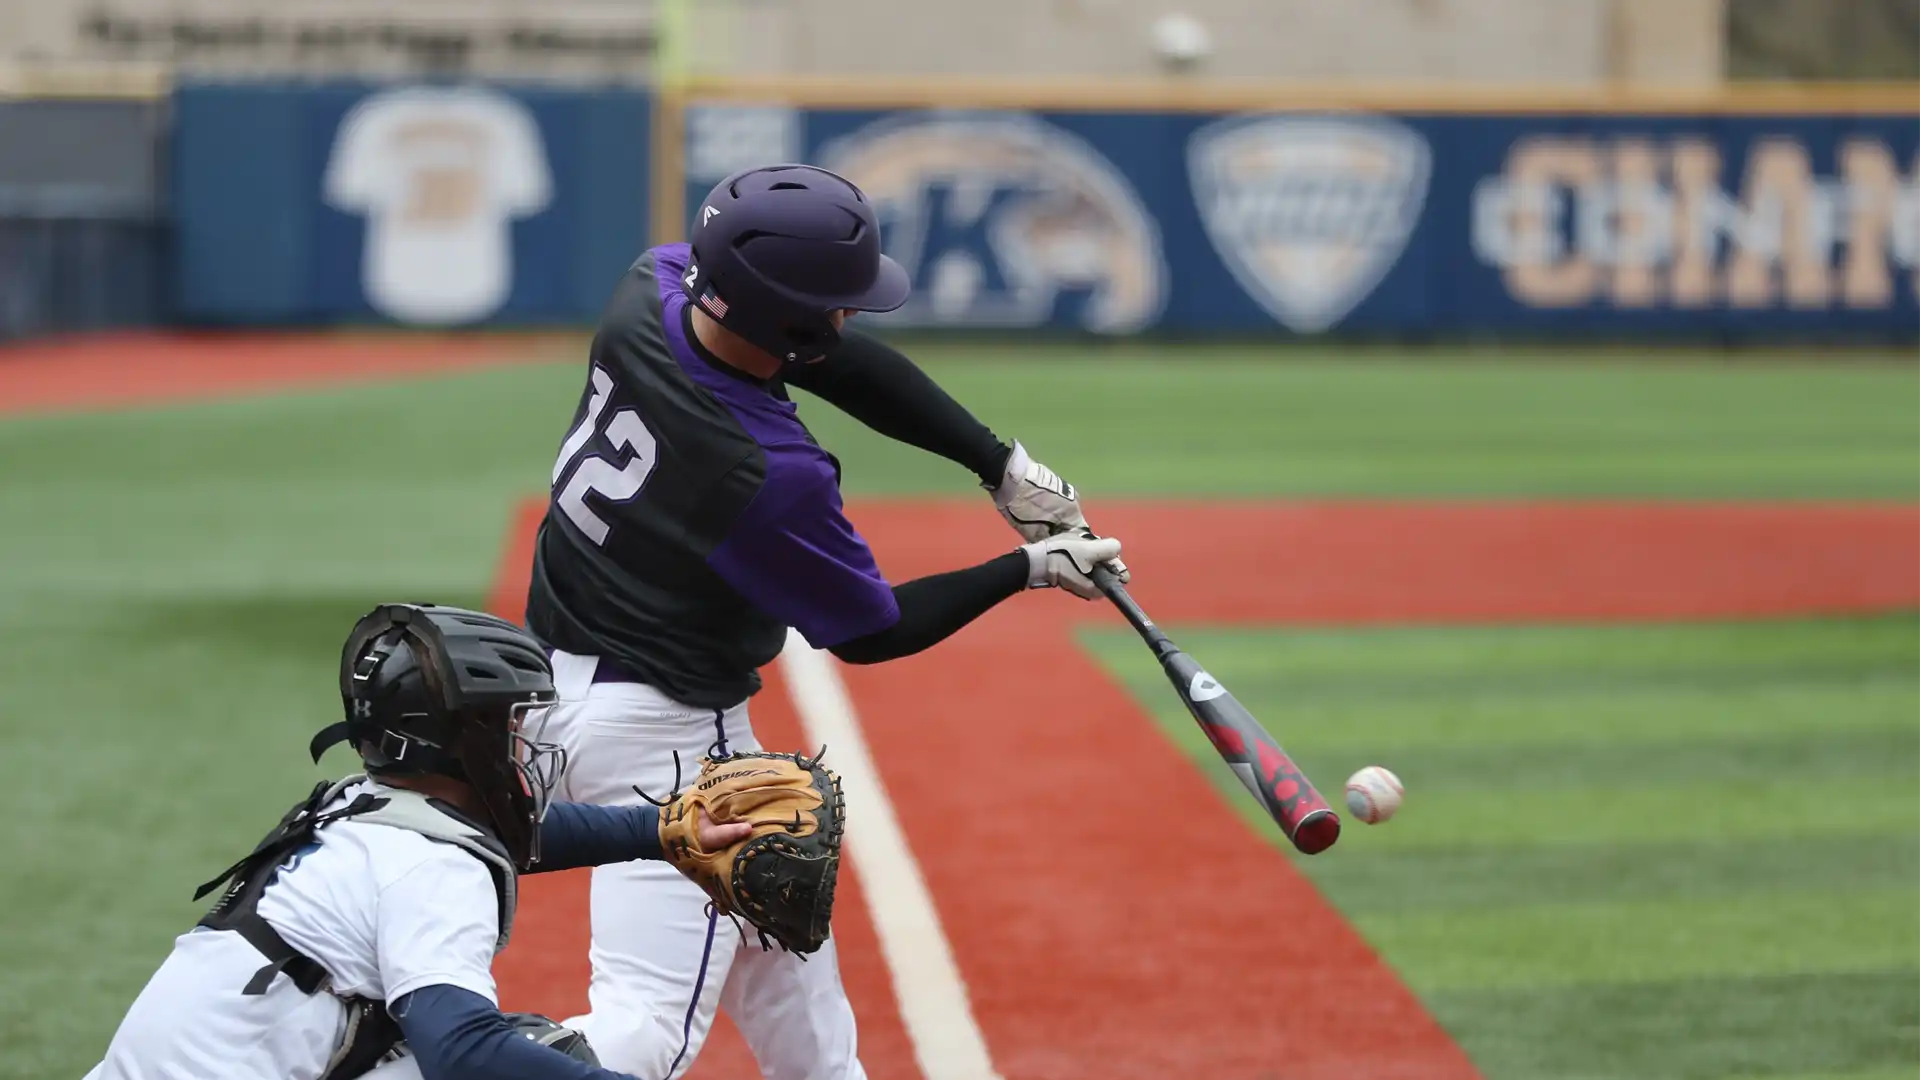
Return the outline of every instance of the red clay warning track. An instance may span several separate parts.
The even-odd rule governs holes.
[[[510,335],[441,336],[370,332],[333,334],[189,333],[92,335],[7,346],[0,354],[0,413],[89,410],[226,397],[295,387],[399,378],[522,360],[539,350],[529,348],[530,337]]]
[[[1407,989],[1273,847],[1241,822],[1118,685],[1073,645],[1072,628],[1083,621],[1118,622],[1106,608],[1039,593],[1015,599],[929,654],[884,665],[843,669],[874,754],[939,907],[997,1068],[1009,1080],[1185,1076],[1221,1080],[1340,1076],[1352,1080],[1463,1080],[1478,1074]],[[1138,598],[1159,620],[1222,623],[1372,623],[1709,619],[1863,612],[1920,608],[1920,507],[1887,504],[1221,503],[1102,503],[1100,525],[1126,540]],[[975,502],[888,502],[857,505],[853,515],[895,581],[976,561],[1011,546],[1003,525]],[[584,900],[576,880],[531,891],[522,933],[499,967],[510,1002],[565,1015],[585,1002]],[[876,1080],[918,1076],[855,881],[836,919],[868,1068]],[[515,524],[494,599],[497,611],[519,613],[539,505],[529,505]],[[796,744],[800,731],[776,680],[755,703],[755,721],[768,745]],[[706,1080],[758,1076],[737,1039],[720,1038],[693,1075]],[[939,762],[969,775],[968,787],[909,780]],[[1151,819],[1183,821],[1177,836],[1151,831]],[[1143,808],[1136,818],[1112,814],[1130,801]]]

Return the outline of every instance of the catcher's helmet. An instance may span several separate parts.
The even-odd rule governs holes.
[[[904,304],[911,289],[907,274],[898,263],[881,253],[881,236],[873,206],[857,186],[830,171],[792,163],[746,170],[722,180],[700,205],[691,240],[693,261],[683,281],[689,297],[722,325],[768,353],[794,363],[819,358],[840,340],[831,313],[841,310],[888,312]]]
[[[556,700],[550,663],[542,647],[522,629],[494,616],[463,608],[385,603],[357,622],[342,650],[340,686],[346,718],[316,734],[309,747],[315,762],[334,744],[350,741],[374,776],[434,774],[469,783],[486,808],[497,836],[519,866],[528,867],[538,856],[538,826],[564,765],[564,753],[556,746],[535,741],[521,730],[528,712]]]

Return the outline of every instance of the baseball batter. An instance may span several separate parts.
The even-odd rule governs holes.
[[[203,894],[232,879],[219,902],[176,946],[133,1005],[88,1080],[532,1080],[634,1080],[597,1065],[585,1040],[543,1018],[499,1013],[490,965],[511,932],[517,874],[618,860],[663,858],[658,811],[652,807],[612,808],[547,803],[561,751],[521,733],[528,710],[553,699],[551,673],[543,649],[522,630],[490,615],[453,608],[383,604],[357,623],[343,651],[341,681],[346,717],[314,738],[314,757],[341,740],[355,745],[369,773],[319,785],[254,850],[202,889]],[[749,825],[714,825],[701,818],[697,842],[715,850],[745,837]]]
[[[677,760],[757,746],[745,703],[761,684],[755,671],[780,653],[790,627],[848,663],[875,663],[924,651],[1024,588],[1061,587],[1085,599],[1100,595],[1087,575],[1101,562],[1118,564],[1119,541],[1091,534],[1072,489],[1016,444],[1006,445],[896,350],[842,327],[849,313],[897,309],[910,293],[905,270],[881,253],[876,213],[862,192],[843,178],[805,165],[750,169],[722,181],[699,207],[691,242],[647,250],[618,283],[592,343],[586,388],[552,470],[552,498],[538,540],[527,610],[530,629],[552,648],[559,699],[547,731],[569,751],[566,798],[626,805],[674,785]],[[746,943],[671,866],[637,862],[597,868],[593,876],[590,1014],[574,1019],[609,1065],[661,1080],[679,1076],[694,1062],[718,1008],[733,1016],[769,1080],[851,1080],[865,1076],[831,941],[808,959]],[[1025,545],[974,567],[891,585],[842,509],[838,461],[812,439],[787,394],[789,385],[809,390],[883,434],[953,460],[976,474]]]

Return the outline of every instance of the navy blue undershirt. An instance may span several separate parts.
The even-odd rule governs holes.
[[[590,1066],[516,1033],[492,1002],[468,990],[443,984],[423,988],[398,999],[389,1009],[404,1034],[424,1080],[636,1080],[630,1075]]]
[[[659,810],[652,806],[606,806],[567,802],[551,803],[540,827],[540,860],[526,872],[542,873],[643,859],[658,860],[663,857],[658,834]]]
[[[444,984],[420,989],[394,1002],[391,1009],[426,1080],[634,1080],[625,1074],[588,1066],[516,1033],[494,1004],[469,991]],[[527,871],[534,874],[663,856],[658,836],[659,811],[651,806],[627,807],[560,802],[551,804],[540,826],[541,860]]]

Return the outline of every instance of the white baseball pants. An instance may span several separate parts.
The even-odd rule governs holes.
[[[674,1080],[692,1066],[719,1008],[724,1008],[743,1034],[767,1080],[864,1080],[852,1011],[841,982],[833,940],[804,960],[777,948],[765,952],[750,929],[744,937],[729,918],[709,915],[707,895],[666,862],[640,861],[597,867],[592,876],[590,1013],[561,1022],[585,1033],[605,1066],[650,1080]],[[685,705],[642,683],[593,682],[597,659],[557,651],[552,657],[559,702],[549,713],[543,737],[566,748],[569,762],[557,798],[603,805],[639,805],[635,784],[655,799],[666,799],[675,784],[674,752],[680,755],[682,784],[692,781],[698,759],[711,753],[758,748],[744,702],[724,711]]]

